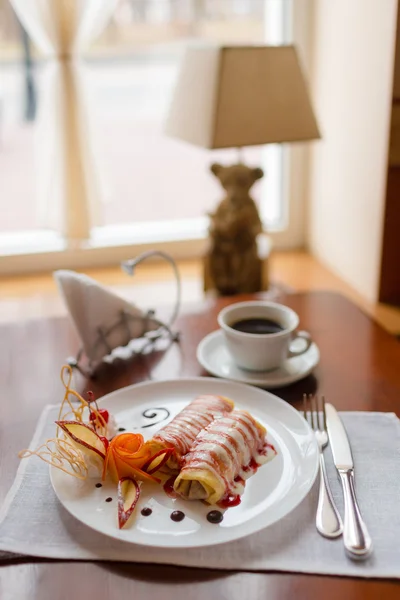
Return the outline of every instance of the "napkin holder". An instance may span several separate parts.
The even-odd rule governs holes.
[[[88,276],[73,271],[61,270],[54,272],[54,276],[82,344],[76,356],[67,359],[68,364],[82,373],[85,377],[93,377],[96,370],[102,362],[113,362],[116,358],[125,359],[137,355],[147,354],[159,348],[161,341],[172,343],[179,340],[179,333],[172,330],[172,326],[179,312],[181,293],[180,275],[175,262],[168,254],[160,251],[148,251],[133,259],[122,262],[121,267],[128,274],[132,276],[136,267],[145,260],[157,256],[167,261],[173,268],[176,284],[176,301],[171,317],[167,323],[158,318],[154,309],[143,310],[104,287]]]

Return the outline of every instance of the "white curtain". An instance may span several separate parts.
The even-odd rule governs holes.
[[[89,237],[91,227],[99,222],[100,195],[90,132],[86,94],[87,78],[85,74],[85,65],[80,58],[83,51],[105,26],[115,6],[116,0],[10,0],[20,20],[37,46],[47,59],[43,74],[37,129],[39,144],[38,160],[39,206],[42,225],[57,230],[70,240],[83,240]]]

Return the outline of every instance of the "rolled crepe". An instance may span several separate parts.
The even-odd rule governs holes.
[[[207,395],[203,395],[196,398],[178,414],[174,418],[171,422],[159,431],[153,438],[157,449],[174,448],[174,452],[171,456],[166,465],[170,471],[177,471],[179,470],[182,457],[188,453],[193,443],[200,431],[206,427],[217,417],[221,417],[232,411],[234,404],[230,399],[221,396]]]
[[[214,504],[225,501],[232,497],[240,496],[244,490],[245,480],[255,473],[258,467],[274,457],[276,453],[272,445],[267,442],[265,428],[252,417],[246,410],[235,410],[226,416],[216,419],[204,430],[199,434],[189,452],[183,459],[183,466],[174,484],[174,489],[178,494],[186,499],[203,500],[210,504]]]

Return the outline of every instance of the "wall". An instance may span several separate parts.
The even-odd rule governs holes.
[[[378,295],[386,180],[397,7],[397,0],[315,0],[314,5],[314,37],[312,79],[311,83],[315,108],[324,140],[314,144],[310,170],[308,236],[310,248],[315,255],[368,300],[375,301]]]
[[[393,86],[393,97],[400,100],[400,13],[398,10],[397,23],[397,30],[395,52],[394,79]]]
[[[386,196],[383,232],[379,294],[379,301],[400,305],[400,204],[399,200],[400,196],[400,11],[398,11],[397,24],[396,45],[391,120],[391,126],[389,150],[389,165],[387,173]]]

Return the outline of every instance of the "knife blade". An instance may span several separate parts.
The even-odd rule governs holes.
[[[362,559],[367,557],[372,551],[372,542],[366,526],[362,518],[356,495],[354,481],[354,464],[351,449],[346,430],[334,406],[328,403],[326,405],[326,420],[330,445],[335,465],[342,485],[344,501],[344,523],[343,540],[346,551],[350,558],[357,559]]]
[[[346,431],[342,422],[334,406],[326,402],[326,414],[328,433],[334,462],[337,469],[353,469],[354,466],[352,454]]]

